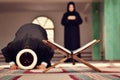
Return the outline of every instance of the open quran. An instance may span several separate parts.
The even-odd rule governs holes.
[[[44,40],[42,41],[48,45],[52,44],[53,45],[58,48],[70,54],[71,54],[71,52],[74,54],[78,53],[78,52],[82,51],[92,45],[100,41],[101,40],[95,40],[97,39],[93,40],[81,47],[75,50],[71,51],[58,44],[54,42],[48,40],[46,43]]]
[[[91,41],[79,48],[75,50],[71,51],[58,44],[54,42],[52,42],[48,40],[43,40],[43,43],[52,48],[60,51],[61,55],[62,54],[67,56],[65,57],[56,63],[52,65],[52,66],[48,68],[44,71],[42,72],[47,72],[49,70],[53,68],[55,68],[55,66],[61,63],[70,58],[72,59],[73,66],[74,64],[75,66],[75,61],[73,59],[77,60],[77,61],[82,63],[86,65],[96,71],[101,72],[103,72],[101,70],[90,64],[86,61],[81,58],[78,57],[77,54],[83,53],[81,52],[94,44],[98,43],[100,40],[97,40],[95,39]]]

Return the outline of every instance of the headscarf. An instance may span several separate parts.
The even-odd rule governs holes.
[[[71,1],[71,3],[70,1],[67,5],[67,12],[71,12],[69,10],[69,6],[72,5],[73,5],[74,9],[73,12],[75,12],[75,3]]]

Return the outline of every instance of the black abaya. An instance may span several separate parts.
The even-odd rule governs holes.
[[[80,34],[79,25],[82,24],[82,20],[80,15],[79,14],[75,9],[75,4],[73,2],[69,2],[67,6],[67,12],[65,13],[64,14],[62,18],[61,24],[64,26],[64,47],[71,51],[75,50],[79,48],[80,48]],[[74,16],[76,18],[72,20],[68,19],[69,15],[70,16]],[[70,4],[71,5],[73,5],[73,11],[69,11]],[[70,62],[70,60],[69,60],[65,62]],[[78,56],[81,57],[80,53]]]
[[[41,64],[41,62],[45,62],[49,65],[47,65],[48,68],[51,64],[50,63],[51,58],[52,58],[54,53],[52,49],[44,44],[42,41],[43,40],[47,40],[48,38],[47,39],[47,34],[45,30],[46,29],[44,29],[39,25],[34,24],[30,23],[28,24],[26,24],[20,27],[20,29],[16,32],[15,37],[15,39],[9,43],[6,47],[2,49],[2,52],[5,58],[6,62],[9,62],[14,61],[16,64],[16,56],[19,51],[26,48],[33,49],[31,50],[35,51],[36,54],[38,58],[38,62],[37,62],[36,66]]]

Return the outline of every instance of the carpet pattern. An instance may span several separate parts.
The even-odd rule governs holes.
[[[97,67],[103,71],[104,72],[97,72],[86,66],[77,65],[79,66],[68,65],[66,66],[61,65],[60,66],[56,66],[58,67],[52,69],[45,73],[41,73],[43,72],[40,70],[35,69],[31,70],[14,70],[4,69],[0,69],[0,80],[120,80],[120,67],[116,66],[118,67],[104,66],[104,67],[99,66]]]

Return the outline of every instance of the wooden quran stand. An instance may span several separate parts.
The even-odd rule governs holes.
[[[77,60],[77,61],[82,63],[86,65],[96,71],[101,72],[102,72],[102,71],[89,63],[81,58],[80,59],[77,55],[82,53],[82,51],[86,49],[92,45],[97,43],[101,40],[94,40],[90,42],[82,47],[74,51],[72,51],[72,52],[61,46],[53,42],[47,40],[43,40],[43,44],[44,43],[48,46],[56,50],[60,53],[64,55],[65,56],[67,57],[65,57],[56,63],[54,64],[50,67],[43,71],[44,73],[53,68],[55,68],[55,66],[61,63],[62,63],[68,59],[71,58],[72,60],[73,65],[75,65],[75,63],[74,59]]]

